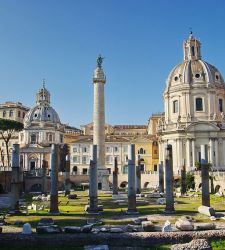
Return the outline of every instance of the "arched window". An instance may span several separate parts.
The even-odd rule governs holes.
[[[158,145],[157,141],[154,141],[153,144],[153,146],[158,146]]]
[[[174,100],[176,101],[173,101],[173,113],[178,113],[178,100]]]
[[[53,137],[52,134],[49,134],[49,141],[52,142],[53,141]]]
[[[139,148],[141,149],[137,152],[140,154],[145,154],[145,150],[143,148]]]
[[[74,166],[73,168],[73,172],[76,173],[77,173],[77,166]]]
[[[196,111],[203,111],[203,102],[202,98],[196,98]]]
[[[9,117],[12,117],[13,115],[13,110],[10,110],[9,115]]]
[[[18,117],[22,116],[21,115],[21,112],[19,110],[18,112]]]
[[[6,117],[6,111],[4,109],[3,113],[3,117]]]

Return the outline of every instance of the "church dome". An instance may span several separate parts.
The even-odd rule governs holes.
[[[197,39],[193,37],[192,33],[191,33],[188,40],[184,42],[183,46],[184,54],[184,59],[182,63],[174,67],[167,79],[167,88],[181,84],[187,84],[191,85],[197,83],[204,83],[225,86],[223,78],[221,74],[217,68],[201,59],[201,43]]]
[[[43,86],[38,92],[36,96],[36,103],[37,105],[28,112],[25,116],[24,121],[25,127],[29,126],[31,123],[46,122],[55,124],[60,123],[60,120],[58,115],[56,111],[50,105],[50,94],[48,90],[46,89],[44,85]]]

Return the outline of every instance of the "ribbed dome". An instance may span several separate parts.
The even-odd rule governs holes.
[[[171,85],[175,85],[181,83],[191,84],[194,83],[205,82],[213,84],[213,83],[224,84],[224,81],[222,76],[218,69],[212,65],[202,60],[187,60],[189,61],[184,61],[183,63],[176,66],[171,72],[167,80],[167,83]]]
[[[58,115],[56,111],[50,106],[46,105],[47,106],[39,105],[37,106],[36,106],[27,113],[24,119],[25,126],[27,125],[25,124],[30,124],[30,123],[35,121],[38,122],[45,122],[60,123],[60,120]]]
[[[193,38],[192,32],[188,40],[184,42],[183,48],[184,52],[184,59],[182,63],[174,67],[170,73],[167,79],[167,88],[173,86],[180,84],[186,84],[205,83],[219,85],[224,85],[224,81],[222,76],[218,69],[212,65],[206,62],[201,59],[201,43],[197,39]]]

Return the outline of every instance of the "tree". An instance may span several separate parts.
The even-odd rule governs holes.
[[[186,188],[188,189],[192,189],[190,188],[194,189],[195,187],[195,178],[193,173],[188,172],[186,175]]]
[[[23,124],[19,122],[12,120],[4,119],[0,118],[0,138],[4,140],[6,148],[7,159],[7,163],[8,167],[10,165],[9,154],[9,142],[11,138],[15,135],[15,133],[20,131],[23,130]]]

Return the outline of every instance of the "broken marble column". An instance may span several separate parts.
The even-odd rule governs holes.
[[[173,162],[172,149],[172,145],[168,144],[167,146],[166,144],[166,153],[165,168],[166,186],[166,204],[165,213],[173,213],[174,211],[174,202],[173,191],[174,187],[173,176]]]
[[[141,193],[141,168],[140,159],[140,155],[138,155],[137,163],[138,163],[136,167],[136,193],[139,194]]]
[[[50,213],[53,214],[59,214],[58,203],[58,177],[59,151],[59,145],[55,144],[52,144],[51,151],[51,180],[50,199]]]
[[[186,194],[186,169],[185,162],[183,162],[183,166],[181,168],[181,194],[182,196]]]
[[[42,162],[42,193],[46,194],[47,192],[47,162],[48,161],[44,160]]]
[[[136,145],[132,144],[128,146],[128,208],[127,212],[128,214],[133,213],[137,213],[136,206],[136,186],[135,179],[136,175],[135,166],[135,146]]]
[[[202,187],[202,205],[205,206],[210,207],[210,201],[209,184],[209,167],[207,163],[207,145],[201,145],[201,169]]]
[[[164,171],[163,166],[163,162],[162,160],[159,164],[159,191],[160,193],[164,193]]]
[[[11,208],[16,211],[20,210],[19,209],[19,205],[20,187],[21,183],[20,182],[20,171],[19,164],[20,166],[19,157],[19,144],[13,144],[12,153],[12,168],[11,187]]]
[[[65,196],[70,194],[70,159],[69,155],[66,155],[65,164],[65,179],[64,183],[65,187]]]
[[[98,213],[98,180],[97,157],[97,145],[93,145],[91,148],[91,156],[89,172],[89,207],[87,211],[87,212],[92,213]]]
[[[114,157],[114,163],[113,178],[113,195],[117,195],[118,193],[118,164],[117,157]]]

